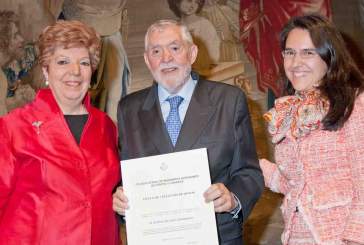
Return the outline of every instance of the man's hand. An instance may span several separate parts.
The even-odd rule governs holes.
[[[214,205],[215,212],[219,213],[224,212],[231,212],[237,205],[237,204],[233,195],[225,186],[225,185],[221,183],[217,183],[211,185],[204,194],[205,200],[207,202],[213,201]]]
[[[116,191],[113,195],[113,210],[120,215],[125,215],[125,210],[129,208],[128,204],[128,200],[126,196],[123,191],[123,187],[118,187]]]

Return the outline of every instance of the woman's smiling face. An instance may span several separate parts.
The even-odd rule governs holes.
[[[316,48],[313,44],[308,30],[296,28],[289,32],[286,42],[285,49],[283,52],[284,62],[284,67],[287,78],[289,79],[293,87],[297,91],[306,91],[310,90],[319,85],[323,77],[326,75],[328,68],[325,62],[316,52]]]

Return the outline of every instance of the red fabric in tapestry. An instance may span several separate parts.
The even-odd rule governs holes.
[[[245,51],[256,68],[258,87],[261,91],[265,92],[269,88],[273,91],[276,96],[280,96],[282,89],[279,81],[278,83],[279,71],[282,61],[279,45],[279,33],[284,25],[291,17],[308,13],[318,13],[331,18],[331,0],[240,0],[240,26],[241,40],[244,45]]]

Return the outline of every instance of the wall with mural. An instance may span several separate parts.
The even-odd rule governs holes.
[[[137,91],[152,84],[152,77],[144,63],[144,35],[149,25],[156,20],[170,18],[182,21],[187,25],[200,52],[193,68],[201,74],[209,79],[230,84],[240,88],[247,94],[259,157],[272,158],[272,152],[262,115],[272,103],[272,98],[281,95],[282,90],[279,80],[279,73],[282,60],[278,45],[278,34],[282,26],[291,16],[314,12],[329,16],[344,34],[361,67],[364,67],[361,57],[364,46],[360,40],[364,40],[364,0],[187,0],[128,0],[120,0],[123,9],[120,16],[122,40],[127,54],[131,73],[131,80],[123,84],[123,93]],[[0,114],[4,114],[8,111],[30,101],[34,96],[36,90],[45,85],[41,73],[36,67],[35,39],[42,28],[56,19],[59,14],[63,18],[61,1],[1,0],[0,10],[9,9],[22,16],[10,32],[5,27],[4,21],[0,21],[0,97]],[[282,222],[278,208],[281,198],[277,195],[266,191],[245,227],[245,232],[249,233],[246,244],[279,244]],[[9,41],[19,29],[20,34],[29,45],[20,55],[15,50],[5,49],[3,43]]]

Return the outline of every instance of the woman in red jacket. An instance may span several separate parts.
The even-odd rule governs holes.
[[[112,209],[112,190],[120,178],[116,128],[108,116],[90,105],[90,99],[87,93],[92,73],[98,65],[100,50],[100,39],[93,29],[77,21],[60,21],[46,28],[41,35],[39,41],[40,57],[39,61],[46,79],[49,84],[49,89],[43,89],[38,92],[34,101],[22,108],[17,109],[0,119],[0,244],[58,244],[119,244],[118,229],[116,218]]]

